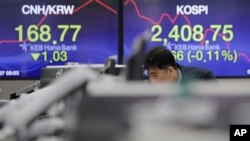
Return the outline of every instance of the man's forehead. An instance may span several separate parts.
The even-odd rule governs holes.
[[[150,68],[146,71],[149,73],[156,73],[160,70],[157,68]]]

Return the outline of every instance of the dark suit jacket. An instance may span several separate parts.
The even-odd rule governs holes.
[[[184,66],[177,64],[177,66],[180,70],[182,74],[182,80],[180,81],[184,82],[182,81],[197,80],[215,80],[215,77],[213,73],[212,72],[212,71],[200,68],[194,67]]]

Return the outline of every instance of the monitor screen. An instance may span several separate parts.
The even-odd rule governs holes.
[[[62,0],[1,0],[0,4],[0,79],[39,79],[42,67],[53,65],[62,65],[68,62],[77,62],[83,64],[95,64],[104,63],[108,56],[117,54],[117,0],[70,0],[68,1]]]
[[[249,37],[250,27],[249,29],[250,19],[250,15],[249,8],[250,2],[245,0],[208,0],[143,0],[125,0],[124,5],[124,49],[125,55],[127,57],[132,48],[133,39],[139,34],[146,31],[151,33],[151,38],[148,42],[148,49],[154,46],[164,46],[170,50],[171,50],[179,64],[190,66],[194,66],[212,70],[217,77],[250,77],[250,51],[249,46],[250,42]]]

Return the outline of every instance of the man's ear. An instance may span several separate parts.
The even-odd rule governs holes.
[[[170,72],[174,72],[175,70],[173,66],[169,66],[168,69]]]

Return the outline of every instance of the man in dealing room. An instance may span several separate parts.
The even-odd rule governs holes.
[[[150,81],[154,83],[157,82],[174,82],[181,83],[192,80],[215,80],[215,77],[212,71],[200,68],[187,66],[184,66],[177,63],[176,62],[174,57],[170,50],[162,46],[157,46],[148,51],[145,57],[144,69],[146,70]]]

